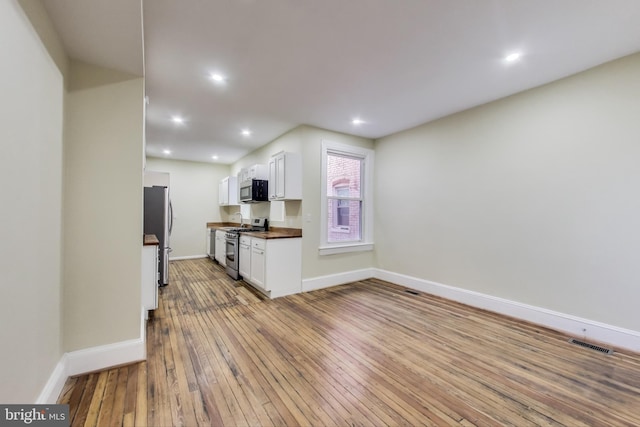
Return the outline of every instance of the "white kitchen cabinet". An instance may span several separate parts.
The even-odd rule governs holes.
[[[223,266],[226,266],[226,231],[220,230],[216,230],[215,237],[215,258],[218,263]]]
[[[279,152],[272,157],[269,162],[269,200],[302,200],[302,168],[301,157],[299,153],[285,152]]]
[[[301,255],[301,238],[261,239],[263,238],[251,237],[250,274],[243,276],[244,280],[260,290],[272,298],[298,293],[302,292],[301,266],[302,262]],[[242,254],[240,260],[242,261]]]
[[[228,176],[220,181],[219,186],[219,205],[223,206],[234,205],[238,205],[238,194],[237,177],[233,176]]]
[[[251,179],[268,180],[268,170],[267,165],[263,164],[256,164],[246,168],[242,168],[238,174],[238,182],[241,183]]]
[[[146,311],[158,309],[158,288],[159,272],[158,265],[159,261],[158,246],[156,243],[151,245],[143,245],[142,250],[142,292],[141,296],[143,309]],[[145,313],[145,317],[148,317],[148,313]]]
[[[242,277],[250,280],[251,272],[251,237],[243,235],[241,235],[239,241],[239,273]]]
[[[265,278],[266,256],[265,257],[266,240],[264,239],[252,238],[251,245],[251,261],[250,282],[254,285],[265,291],[267,290],[265,283]]]

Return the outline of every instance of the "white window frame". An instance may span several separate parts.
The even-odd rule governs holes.
[[[320,223],[321,229],[319,254],[324,255],[373,250],[374,246],[373,234],[374,230],[373,211],[373,185],[374,151],[366,148],[323,140],[321,158],[321,202]],[[361,215],[362,219],[361,230],[361,240],[357,242],[328,242],[328,196],[327,179],[327,154],[334,154],[360,158],[363,160],[362,166],[364,170],[362,176],[361,186],[362,200]]]

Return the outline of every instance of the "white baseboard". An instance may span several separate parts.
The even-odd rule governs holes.
[[[207,254],[204,254],[200,255],[183,256],[175,257],[171,257],[170,256],[169,261],[173,261],[184,260],[193,259],[208,258],[208,256]]]
[[[55,404],[61,392],[68,377],[94,371],[101,370],[115,366],[146,360],[146,321],[144,317],[147,311],[143,309],[141,315],[141,338],[65,353],[57,364],[35,403],[40,404]]]
[[[68,376],[66,372],[66,355],[65,353],[57,364],[40,394],[34,404],[55,404],[59,396],[63,389],[65,383]]]
[[[139,338],[125,341],[66,353],[66,372],[68,376],[71,376],[104,369],[115,366],[145,360],[146,356],[146,351],[144,339]]]
[[[636,352],[640,352],[640,332],[619,327],[571,315],[484,294],[384,270],[374,268],[374,277],[410,288],[476,307],[527,321],[566,333],[571,336],[579,339],[588,340],[609,344],[615,347],[627,349]]]
[[[146,356],[146,346],[143,339],[135,339],[117,343],[80,350],[66,353],[62,356],[37,399],[35,404],[55,404],[61,392],[68,377],[71,376],[104,369],[111,367],[135,362],[145,360]]]
[[[366,279],[374,277],[374,269],[360,269],[362,270],[357,270],[329,275],[310,278],[302,280],[302,291],[305,292],[316,290]]]

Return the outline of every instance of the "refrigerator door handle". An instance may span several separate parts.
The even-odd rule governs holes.
[[[173,212],[172,203],[170,199],[169,204],[169,235],[171,235],[173,224]]]

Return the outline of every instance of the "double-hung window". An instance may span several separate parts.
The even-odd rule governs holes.
[[[372,186],[373,160],[373,151],[365,148],[323,141],[322,148],[322,176],[321,241],[320,254],[324,255],[345,252],[368,250],[373,249]]]

